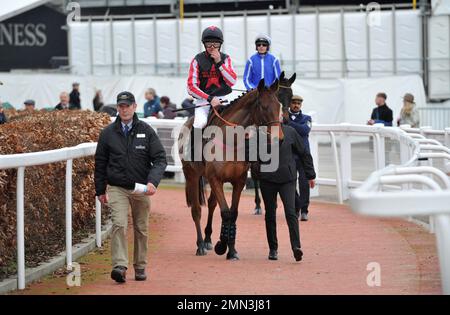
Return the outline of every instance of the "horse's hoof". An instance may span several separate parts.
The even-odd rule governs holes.
[[[262,209],[260,208],[255,208],[255,210],[254,214],[257,215],[261,215],[262,213]]]
[[[239,260],[239,256],[238,256],[237,252],[233,253],[230,253],[230,251],[227,255],[227,260],[235,261]]]
[[[209,251],[213,249],[213,247],[212,242],[205,242],[205,245],[204,245],[206,249],[207,250]]]
[[[219,255],[223,255],[225,254],[227,249],[227,245],[223,243],[220,241],[218,241],[215,246],[214,249],[216,254]]]
[[[206,249],[202,246],[203,247],[199,247],[196,252],[196,256],[203,256],[207,255],[207,253]]]

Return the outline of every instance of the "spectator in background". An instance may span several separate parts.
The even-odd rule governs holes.
[[[7,122],[7,118],[4,112],[3,106],[1,100],[0,102],[0,125],[3,124]]]
[[[161,112],[160,99],[156,94],[156,91],[152,88],[148,88],[145,93],[145,97],[147,101],[144,105],[144,117],[146,118],[152,116],[158,117],[158,113]]]
[[[188,96],[182,103],[182,108],[185,109],[185,115],[183,116],[190,117],[194,116],[195,108],[194,99],[192,96]]]
[[[414,97],[411,93],[406,93],[403,98],[403,106],[400,113],[400,117],[398,118],[397,123],[398,126],[402,125],[407,124],[411,126],[411,128],[418,128],[419,126],[420,121],[419,114],[416,108],[415,107]]]
[[[80,84],[77,82],[76,82],[72,84],[72,91],[70,94],[70,102],[69,109],[73,110],[76,109],[81,109],[81,105],[79,88]]]
[[[32,113],[35,111],[35,101],[30,99],[24,102],[25,107],[25,111],[31,114]]]
[[[69,104],[70,98],[68,93],[66,92],[62,92],[59,97],[60,98],[60,102],[59,104],[55,106],[55,110],[64,110],[69,109]]]
[[[392,126],[393,117],[393,113],[391,109],[387,106],[386,101],[387,97],[385,93],[381,92],[376,95],[376,97],[375,102],[377,106],[377,107],[373,109],[372,113],[371,118],[367,123],[369,125],[373,125],[377,123],[381,123],[385,126]]]
[[[101,90],[96,90],[95,96],[93,100],[93,105],[94,111],[99,112],[100,108],[104,105],[103,100],[103,98]]]
[[[176,113],[172,111],[175,110],[176,110],[176,105],[170,102],[170,101],[169,97],[165,96],[163,96],[162,98],[161,96],[160,103],[162,108],[163,118],[166,119],[173,119],[176,117]]]
[[[311,116],[304,114],[301,109],[303,104],[303,98],[298,95],[292,95],[290,106],[287,115],[284,120],[285,124],[293,127],[300,137],[303,142],[306,151],[310,153],[309,138],[309,134],[311,130],[312,122]],[[301,221],[308,221],[308,211],[310,200],[310,189],[309,182],[306,176],[305,171],[299,157],[294,154],[298,175],[298,185],[299,191],[295,190],[295,207],[297,216],[301,218]]]

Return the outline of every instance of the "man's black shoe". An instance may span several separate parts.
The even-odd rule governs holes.
[[[293,251],[294,257],[296,261],[301,261],[302,259],[303,253],[301,249],[299,248],[295,248]]]
[[[118,266],[114,268],[111,273],[111,278],[114,280],[119,283],[122,283],[126,282],[126,274],[127,268],[123,266]]]
[[[145,271],[145,269],[135,269],[135,280],[138,281],[145,281],[147,278]]]
[[[275,250],[270,250],[268,258],[270,260],[278,260],[277,251]]]

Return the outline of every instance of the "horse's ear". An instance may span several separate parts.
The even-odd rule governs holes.
[[[282,81],[285,77],[285,73],[283,70],[280,75],[279,80]]]
[[[258,85],[257,87],[259,93],[260,91],[260,93],[264,90],[265,86],[265,82],[264,78],[260,80]]]
[[[271,86],[270,85],[270,90],[275,93],[278,92],[279,86],[279,81],[277,78]]]
[[[296,74],[295,72],[289,80],[288,79],[289,85],[290,87],[295,80],[296,78]]]

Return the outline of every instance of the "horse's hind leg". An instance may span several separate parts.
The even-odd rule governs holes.
[[[254,185],[255,193],[255,207],[254,214],[256,215],[260,215],[262,214],[261,203],[261,199],[259,193],[259,182],[256,172],[253,168],[253,164],[252,166],[251,173],[251,177],[253,181]]]
[[[256,215],[260,215],[262,214],[261,203],[261,199],[259,193],[259,180],[255,179],[253,179],[254,183],[255,193],[255,209],[254,214]]]
[[[230,210],[229,233],[228,248],[229,250],[227,254],[227,260],[239,260],[238,254],[235,248],[235,244],[237,229],[236,223],[238,215],[238,208],[241,194],[243,189],[245,185],[245,176],[242,180],[238,181],[233,185],[232,202],[231,208]]]
[[[212,191],[208,200],[208,220],[207,225],[205,229],[205,237],[204,244],[205,242],[205,247],[208,251],[213,249],[211,238],[212,230],[212,226],[213,216],[215,208],[217,205],[217,200],[213,192]]]
[[[191,206],[191,214],[195,224],[197,235],[197,241],[196,243],[197,247],[196,256],[203,256],[207,254],[204,243],[202,234],[201,223],[201,207],[199,197],[199,186],[198,184],[199,178],[195,178],[192,182],[186,182],[187,187],[189,187],[189,193],[191,196],[192,205]]]

